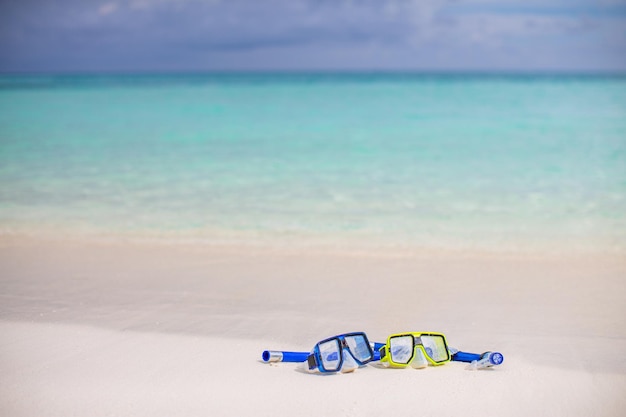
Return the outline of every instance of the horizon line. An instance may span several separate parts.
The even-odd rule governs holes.
[[[428,70],[422,69],[225,69],[217,70],[210,69],[206,70],[84,70],[6,71],[0,70],[0,76],[130,76],[146,76],[155,75],[159,76],[194,75],[412,75],[435,76],[562,76],[593,76],[626,77],[626,70],[577,70],[571,69],[549,70],[537,70],[527,69],[505,70],[471,69],[462,70],[458,69],[432,69]]]

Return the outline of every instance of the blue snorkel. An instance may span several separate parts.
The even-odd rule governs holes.
[[[282,362],[306,362],[310,353],[304,352],[274,351],[266,350],[262,352],[262,358],[263,362],[267,363]],[[372,361],[376,361],[380,360],[380,349],[386,345],[383,343],[369,343],[373,351],[373,357]]]
[[[482,354],[477,354],[465,352],[457,351],[455,349],[451,349],[452,357],[452,361],[456,361],[470,363],[466,369],[471,370],[485,369],[502,364],[504,360],[504,358],[502,354],[498,352],[491,352],[489,351]]]
[[[265,350],[262,354],[262,360],[267,363],[276,362],[306,362],[309,355],[309,353],[305,352],[273,351]]]

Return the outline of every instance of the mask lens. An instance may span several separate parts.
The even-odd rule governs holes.
[[[333,339],[319,344],[318,345],[320,356],[324,370],[329,371],[338,371],[340,364],[340,347],[338,339]]]
[[[425,350],[427,355],[435,362],[440,362],[445,361],[449,359],[449,354],[447,346],[445,340],[442,336],[430,335],[421,335],[421,341]]]
[[[358,361],[362,362],[369,362],[372,358],[372,354],[368,339],[363,335],[353,335],[351,336],[346,336],[345,340],[352,354]]]
[[[391,360],[396,363],[403,364],[408,364],[413,356],[413,351],[414,347],[413,342],[413,335],[405,335],[403,336],[397,336],[390,338],[390,352]]]

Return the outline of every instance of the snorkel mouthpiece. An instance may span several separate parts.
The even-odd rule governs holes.
[[[472,361],[467,367],[466,369],[471,370],[485,369],[502,364],[504,360],[504,358],[502,354],[498,352],[485,352],[481,357],[481,359]]]
[[[493,365],[500,365],[503,361],[504,359],[502,354],[498,352],[488,352],[488,358],[489,362]]]

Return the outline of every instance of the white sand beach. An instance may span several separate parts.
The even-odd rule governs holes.
[[[626,322],[626,263],[622,255],[575,254],[543,256],[526,254],[405,251],[354,252],[344,248],[324,249],[205,246],[4,238],[0,251],[0,414],[10,416],[207,416],[369,415],[510,416],[621,416],[626,412]],[[265,349],[308,351],[320,339],[347,331],[365,331],[372,340],[383,341],[390,333],[404,331],[436,331],[445,333],[451,345],[467,352],[502,351],[506,362],[493,370],[469,371],[459,362],[420,370],[392,370],[370,365],[350,374],[323,376],[305,373],[297,363],[264,364],[260,353]]]

